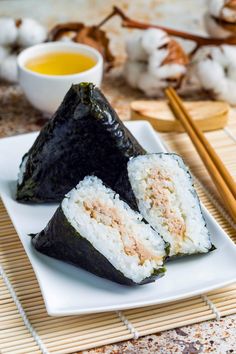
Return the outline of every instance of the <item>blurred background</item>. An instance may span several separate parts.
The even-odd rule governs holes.
[[[228,37],[236,34],[236,9],[233,0],[225,2],[225,17],[221,18],[222,12],[220,8],[216,18],[215,11],[218,5],[218,0],[138,0],[134,1],[122,0],[118,1],[108,0],[46,0],[42,1],[32,0],[1,0],[0,5],[0,18],[2,29],[0,33],[0,121],[4,119],[4,124],[0,125],[0,136],[39,129],[45,122],[45,116],[28,102],[21,88],[17,83],[17,55],[25,48],[41,42],[54,40],[66,40],[51,35],[50,30],[57,25],[63,26],[68,22],[82,23],[83,27],[97,25],[111,13],[114,5],[119,7],[123,12],[133,20],[145,22],[145,24],[157,24],[161,26],[186,32],[189,38],[193,35],[218,37],[224,45]],[[163,89],[169,85],[175,86],[186,99],[220,99],[236,105],[236,66],[235,62],[236,52],[235,46],[212,46],[204,52],[206,47],[201,47],[196,53],[192,51],[196,44],[193,40],[183,40],[181,36],[173,37],[173,32],[165,34],[167,41],[164,49],[157,36],[163,36],[163,31],[156,30],[155,34],[122,27],[120,17],[116,15],[98,29],[104,31],[110,52],[115,57],[111,64],[105,55],[106,68],[102,85],[102,90],[123,119],[130,119],[130,103],[135,99],[163,98]],[[146,36],[151,46],[153,39],[156,44],[143,60],[142,55],[143,48],[140,48],[135,34],[142,37]],[[72,40],[89,45],[93,45],[104,54],[104,42],[96,39],[82,40],[79,31]],[[10,30],[19,31],[17,39],[9,44],[5,37],[12,34]],[[70,30],[67,29],[67,40],[71,40],[70,35]],[[228,3],[232,8],[229,17]],[[215,73],[218,69],[218,76],[216,80]],[[8,25],[3,21],[6,17]],[[97,44],[103,47],[98,49]],[[224,86],[220,85],[223,79]],[[167,57],[160,58],[163,54]]]
[[[205,34],[203,15],[206,11],[206,0],[137,0],[133,1],[125,0],[116,1],[108,0],[45,0],[41,1],[33,0],[1,0],[0,5],[1,16],[11,16],[16,18],[23,17],[30,17],[35,19],[42,23],[49,29],[59,22],[76,21],[86,22],[86,24],[96,24],[106,16],[112,9],[113,5],[117,5],[125,11],[133,18],[137,20],[144,20],[149,22],[161,24],[174,28],[182,29],[201,34]],[[124,55],[124,36],[127,36],[127,29],[122,29],[119,25],[121,19],[113,18],[104,27],[108,32],[108,37],[112,38],[111,47],[112,51],[121,59]]]

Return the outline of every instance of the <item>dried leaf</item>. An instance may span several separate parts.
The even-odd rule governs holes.
[[[235,26],[236,10],[236,0],[225,0],[221,6],[218,16],[214,17],[218,22],[222,23],[223,27],[228,26],[234,27],[234,31],[235,30]],[[230,31],[232,30],[230,29],[229,29]]]
[[[169,64],[177,64],[185,66],[189,63],[189,58],[182,47],[178,42],[173,39],[169,39],[171,40],[164,46],[168,51],[168,53],[167,57],[163,60],[162,65]],[[170,78],[172,79],[168,79],[170,85],[176,88],[180,88],[185,75],[183,74],[179,74],[174,77]]]
[[[225,3],[224,7],[226,7],[232,10],[236,10],[236,0],[227,0]]]
[[[73,22],[68,22],[70,23],[65,23],[59,24],[53,27],[49,33],[48,36],[48,41],[55,41],[59,40],[68,32],[74,32],[76,35],[76,32],[80,31],[84,26],[84,24],[83,23]]]
[[[109,40],[107,36],[105,31],[102,30],[96,26],[87,26],[82,23],[72,22],[71,23],[59,24],[54,27],[50,32],[48,38],[49,41],[55,41],[59,40],[63,37],[67,37],[67,36],[75,42],[89,45],[93,47],[99,51],[103,56],[106,61],[111,64],[114,62],[114,57],[111,52],[109,48]]]
[[[167,56],[164,60],[162,64],[175,64],[186,65],[189,63],[189,59],[187,55],[180,44],[176,41],[172,39],[166,44],[168,45],[165,46],[168,51],[168,55]]]

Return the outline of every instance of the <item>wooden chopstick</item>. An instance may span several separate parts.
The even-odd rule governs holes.
[[[207,151],[214,163],[230,189],[235,198],[236,198],[236,184],[234,180],[225,166],[213,148],[208,141],[205,136],[199,128],[186,109],[182,101],[173,88],[169,88],[169,90],[175,99],[180,108],[183,112],[185,116],[189,123],[192,127],[199,139],[205,147]]]
[[[235,191],[235,183],[233,180],[234,185],[232,189],[232,182],[229,187],[228,181],[229,179],[224,176],[229,175],[232,180],[232,178],[226,169],[218,166],[223,164],[209,143],[186,110],[182,102],[178,96],[172,88],[168,88],[165,92],[169,100],[170,106],[176,118],[180,120],[193,143],[210,175],[217,188],[218,191],[224,201],[225,205],[234,221],[236,222],[236,201],[234,193]],[[212,158],[213,154],[215,156]],[[211,153],[208,151],[211,150]]]

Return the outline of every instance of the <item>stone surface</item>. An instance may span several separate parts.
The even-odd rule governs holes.
[[[161,333],[126,342],[83,352],[92,354],[101,353],[113,354],[122,353],[131,354],[138,353],[142,354],[155,353],[181,353],[185,354],[208,353],[236,353],[236,316],[231,316],[218,321],[211,321]],[[144,0],[130,1],[120,0],[119,4],[133,17],[148,21],[156,22],[177,28],[187,29],[203,34],[202,17],[205,7],[205,0]],[[34,109],[27,101],[18,85],[8,85],[1,82],[0,87],[0,137],[24,133],[40,129],[46,120],[42,113]],[[68,1],[64,0],[48,0],[37,4],[37,18],[50,27],[57,21],[75,20],[79,21],[83,20],[89,23],[96,23],[108,13],[114,3],[118,4],[117,1],[96,0],[72,0]],[[119,69],[115,69],[105,76],[103,87],[103,91],[122,119],[129,119],[129,103],[134,99],[143,98],[141,93],[127,87]],[[117,62],[122,62],[124,55],[124,38],[128,31],[119,27],[119,19],[114,19],[105,26],[112,40],[111,47],[117,58]],[[24,0],[13,0],[9,1],[1,0],[1,15],[5,15],[18,17],[25,16],[32,16],[32,8],[34,1]]]
[[[236,333],[235,324],[236,316],[230,316],[219,321],[210,321],[185,327],[178,329],[167,331],[157,334],[144,337],[139,339],[116,344],[114,345],[109,345],[104,347],[83,352],[83,354],[96,354],[100,353],[111,354],[116,354],[120,353],[129,354],[168,354],[176,353],[189,354],[208,353],[227,354],[236,353]]]

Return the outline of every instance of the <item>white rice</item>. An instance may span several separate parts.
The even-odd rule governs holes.
[[[146,220],[158,231],[165,241],[170,243],[170,256],[178,254],[188,254],[208,252],[211,247],[209,236],[201,211],[199,202],[194,192],[192,185],[192,181],[181,158],[177,155],[165,154],[149,154],[131,159],[128,164],[128,173],[131,185],[138,203],[139,210]],[[182,232],[177,229],[176,225],[182,225]]]
[[[62,209],[66,217],[73,227],[85,238],[92,244],[94,248],[107,258],[111,264],[128,278],[138,283],[147,277],[151,276],[154,270],[161,267],[166,254],[165,249],[165,244],[160,236],[147,224],[142,221],[142,217],[139,213],[135,212],[110,189],[104,186],[101,180],[96,177],[88,176],[78,184],[76,188],[71,191],[62,202]],[[122,225],[125,225],[125,235],[120,233],[119,228],[111,226],[98,220],[89,213],[85,206],[95,202],[99,202],[110,210],[115,210],[118,214]],[[129,235],[131,235],[143,245],[147,249],[151,251],[155,259],[150,258],[141,263],[138,254],[128,254],[125,250],[124,244],[129,246],[130,242]],[[109,222],[109,213],[104,216]]]

